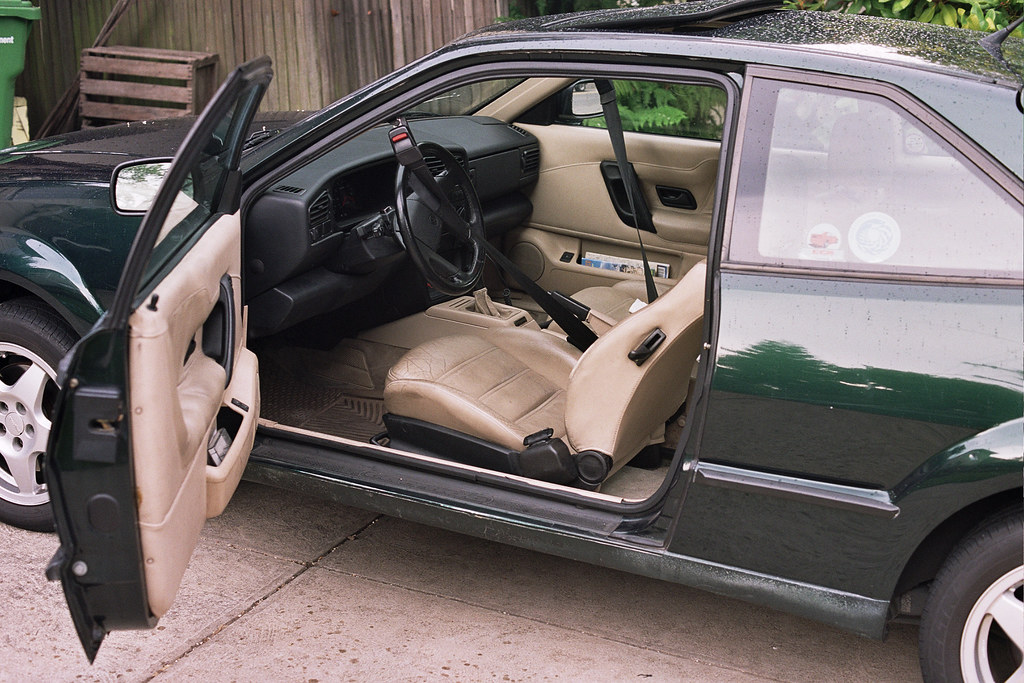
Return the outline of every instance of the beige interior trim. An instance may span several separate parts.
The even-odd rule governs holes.
[[[473,297],[464,296],[434,305],[426,311],[408,316],[359,333],[358,338],[401,348],[410,349],[432,340],[452,335],[482,335],[488,330],[501,327],[517,327],[536,330],[541,329],[530,314],[522,309],[499,303],[494,304],[501,314],[498,318],[476,312]],[[516,326],[517,321],[524,318],[526,322]]]
[[[547,126],[520,124],[540,141],[541,161],[538,181],[530,196],[534,209],[529,223],[538,227],[557,228],[570,234],[625,239],[633,229],[622,222],[615,213],[600,171],[600,162],[615,159],[608,132],[603,129],[582,126],[554,125]],[[624,136],[628,158],[635,168],[658,232],[645,242],[649,249],[673,253],[687,246],[707,246],[721,146],[719,142],[677,137],[626,132]],[[689,189],[693,194],[699,208],[692,211],[662,206],[656,192],[658,184]]]
[[[607,130],[564,125],[521,125],[535,135],[541,143],[541,164],[539,178],[530,195],[534,208],[528,224],[506,234],[503,245],[506,254],[543,287],[571,293],[587,287],[611,286],[620,281],[640,277],[585,266],[575,261],[589,252],[629,258],[640,258],[636,230],[624,224],[615,212],[600,171],[600,162],[615,159]],[[658,234],[645,233],[643,238],[650,260],[669,263],[671,271],[665,285],[673,284],[706,255],[714,202],[720,142],[644,134],[624,133],[628,155],[639,176]],[[693,193],[699,208],[691,211],[664,207],[657,196],[656,185],[686,188]],[[574,256],[568,263],[560,261],[566,251]]]
[[[488,116],[508,122],[513,121],[538,103],[572,84],[577,79],[569,78],[553,78],[531,78],[504,94],[476,112],[477,115]]]
[[[225,370],[202,352],[202,327],[219,300],[221,276],[230,274],[236,299],[236,329],[241,330],[239,219],[236,215],[223,217],[213,224],[154,291],[158,302],[155,310],[141,305],[129,319],[129,401],[142,549],[144,557],[148,599],[152,613],[160,617],[170,606],[208,512],[206,474],[207,440],[225,396]],[[249,429],[255,429],[259,406],[256,360],[241,347],[245,335],[238,335],[236,357],[237,365],[229,392],[250,407]],[[218,497],[230,496],[232,471],[243,466],[249,452],[240,453],[250,434],[238,434],[239,452],[225,473]]]
[[[590,250],[605,254],[630,258],[639,258],[635,229],[631,243],[624,240],[597,242],[566,234],[556,229],[549,230],[532,227],[525,227],[509,231],[504,238],[505,252],[514,263],[545,289],[571,294],[588,287],[605,287],[629,280],[643,281],[642,276],[599,269],[575,263],[575,259],[567,263],[560,260],[561,255],[566,252],[578,255]],[[655,278],[656,283],[665,287],[670,287],[695,264],[706,257],[706,249],[702,248],[698,253],[681,253],[667,258],[649,249],[648,256],[651,261],[670,260],[672,268],[672,278]]]
[[[222,405],[241,417],[242,423],[226,455],[219,466],[206,465],[205,473],[206,491],[206,518],[214,517],[222,513],[238,485],[244,472],[255,437],[258,418],[259,394],[259,381],[257,356],[244,347],[236,352],[241,354],[236,360],[232,381],[227,390]],[[231,401],[232,397],[250,408],[245,412]]]

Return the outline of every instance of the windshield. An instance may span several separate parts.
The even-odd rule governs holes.
[[[458,87],[435,96],[419,104],[414,108],[404,113],[407,118],[413,118],[427,116],[437,116],[468,115],[473,113],[496,99],[523,81],[522,77],[490,80]]]

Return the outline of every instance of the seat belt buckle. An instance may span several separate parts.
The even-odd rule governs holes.
[[[388,137],[398,162],[403,166],[410,167],[418,162],[423,163],[423,157],[417,146],[414,138],[406,120],[400,116],[394,123],[388,133]]]

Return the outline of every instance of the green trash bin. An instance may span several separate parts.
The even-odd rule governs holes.
[[[31,27],[31,22],[40,19],[41,10],[27,0],[0,0],[0,148],[10,147],[13,121],[13,104],[15,80],[24,69],[27,40]]]

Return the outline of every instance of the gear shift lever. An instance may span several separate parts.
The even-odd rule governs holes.
[[[501,314],[494,303],[488,295],[486,288],[477,289],[473,294],[475,302],[476,312],[485,315],[492,317],[501,317]]]

